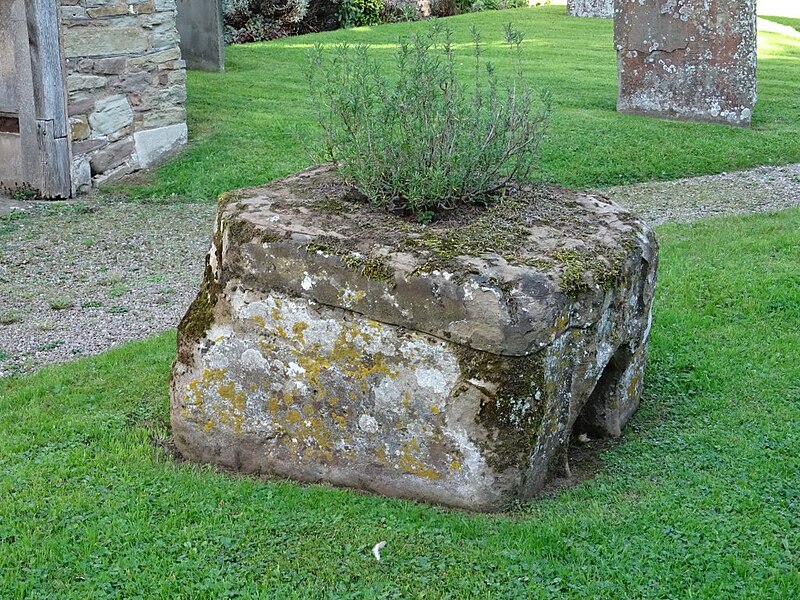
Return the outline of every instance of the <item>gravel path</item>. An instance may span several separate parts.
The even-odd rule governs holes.
[[[97,353],[130,340],[143,338],[176,326],[198,289],[215,213],[215,205],[175,205],[123,203],[97,197],[85,197],[70,203],[22,203],[0,198],[0,377],[31,372],[43,366]],[[669,221],[688,221],[714,215],[770,211],[800,205],[800,164],[783,167],[764,167],[748,171],[667,182],[659,182],[615,187],[601,191],[620,203],[634,209],[654,225]]]
[[[30,372],[48,363],[57,363],[100,352],[130,340],[143,338],[176,326],[198,289],[203,267],[203,257],[208,248],[215,210],[213,205],[169,205],[121,203],[82,198],[74,203],[30,204],[25,212],[12,212],[0,218],[0,377]]]

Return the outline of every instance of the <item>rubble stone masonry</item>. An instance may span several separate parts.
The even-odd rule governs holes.
[[[182,59],[176,23],[176,0],[60,0],[67,97],[73,160],[72,174],[73,188],[76,192],[155,164],[184,145],[187,140],[186,115],[184,105],[186,98],[186,64]]]

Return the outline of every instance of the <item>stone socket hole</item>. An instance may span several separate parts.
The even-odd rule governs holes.
[[[605,367],[589,398],[579,414],[573,427],[572,432],[573,438],[585,434],[592,438],[616,437],[620,435],[618,420],[610,418],[609,412],[615,410],[616,404],[616,387],[631,361],[632,353],[626,344],[618,348]]]

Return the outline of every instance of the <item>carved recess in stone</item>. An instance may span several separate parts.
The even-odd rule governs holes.
[[[615,41],[618,57],[619,79],[618,111],[673,119],[719,122],[745,126],[749,125],[756,100],[756,23],[755,0],[618,0],[615,9]]]
[[[179,327],[178,357],[171,376],[171,416],[175,442],[185,458],[243,471],[332,484],[479,510],[497,510],[533,495],[551,475],[564,471],[569,439],[576,427],[593,435],[617,436],[639,402],[645,366],[658,251],[653,232],[639,219],[601,196],[552,188],[514,192],[490,210],[454,213],[445,222],[428,226],[375,211],[339,182],[328,167],[316,167],[263,188],[223,195],[202,288]]]
[[[568,0],[567,5],[569,16],[580,17],[612,18],[614,14],[614,0]]]

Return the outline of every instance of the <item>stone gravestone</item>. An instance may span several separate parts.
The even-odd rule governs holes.
[[[567,5],[569,16],[580,17],[612,18],[614,13],[614,0],[568,0]]]
[[[209,71],[224,72],[224,45],[222,9],[220,0],[177,0],[177,26],[181,39],[181,49],[188,68]]]
[[[742,126],[749,126],[756,99],[756,25],[755,0],[617,0],[614,17],[615,41],[618,57],[619,81],[618,111],[664,118],[725,123]]]

